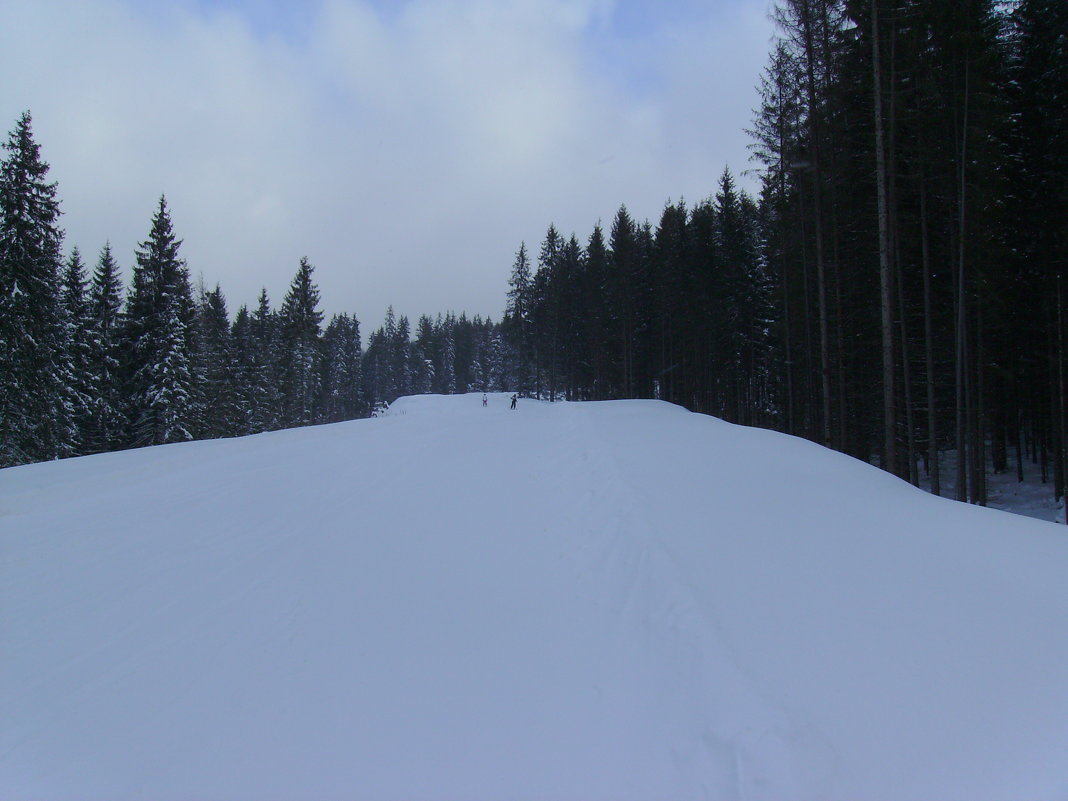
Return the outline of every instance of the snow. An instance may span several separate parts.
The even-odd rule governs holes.
[[[1051,480],[1042,481],[1040,464],[1028,458],[1023,459],[1023,481],[1019,481],[1016,470],[1015,450],[1010,450],[1009,458],[1010,468],[1002,472],[995,472],[988,446],[986,478],[989,507],[1052,522],[1065,523],[1064,500],[1055,499]],[[941,491],[944,497],[955,498],[958,458],[956,449],[940,451],[939,460]],[[920,469],[920,487],[930,490],[930,477]]]
[[[0,470],[0,797],[26,799],[811,799],[815,801],[1054,799],[1068,794],[1068,540],[1063,527],[930,496],[870,466],[796,438],[731,425],[654,401],[553,405],[526,400],[509,412],[506,395],[478,395],[402,398],[382,418],[226,440],[173,445]]]

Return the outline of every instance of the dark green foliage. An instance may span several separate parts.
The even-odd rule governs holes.
[[[214,290],[206,292],[202,289],[198,300],[196,320],[197,345],[194,362],[198,391],[198,414],[197,439],[218,438],[247,433],[247,406],[243,404],[238,383],[239,368],[225,298],[217,285]]]
[[[246,306],[242,305],[238,311],[231,328],[231,336],[234,379],[234,435],[250,434],[262,429],[256,427],[256,413],[258,405],[262,402],[261,393],[264,381],[258,361],[258,344],[254,333],[253,319]]]
[[[514,373],[512,384],[520,394],[528,394],[533,386],[533,364],[532,313],[534,302],[534,292],[529,258],[526,251],[525,243],[521,243],[511,271],[505,316],[502,324],[514,355]]]
[[[320,291],[312,280],[313,266],[303,257],[283,303],[279,319],[283,359],[281,369],[282,388],[283,422],[286,427],[317,423],[321,396],[321,365],[322,355],[320,339],[323,314],[318,308]]]
[[[413,342],[406,316],[397,319],[390,306],[384,325],[370,335],[363,361],[363,376],[366,408],[390,403],[402,394],[449,394],[483,391],[503,391],[510,387],[515,374],[515,362],[508,364],[505,358],[503,326],[477,316],[472,319],[450,313],[437,316],[435,321],[425,314],[419,318]]]
[[[609,248],[599,225],[595,227],[584,250],[574,235],[565,242],[551,225],[541,250],[538,269],[528,296],[535,392],[546,398],[599,399],[630,397],[659,397],[742,422],[769,424],[776,420],[772,366],[773,286],[765,265],[761,219],[757,203],[735,189],[732,176],[725,171],[715,203],[705,200],[688,213],[685,202],[666,206],[655,232],[649,223],[637,224],[623,206],[614,217]],[[505,320],[515,353],[517,328],[512,316]],[[513,288],[508,309],[513,316],[517,309]]]
[[[328,423],[366,416],[366,409],[362,384],[362,352],[359,327],[359,322],[353,317],[343,313],[332,318],[323,335],[323,420]]]
[[[93,368],[92,337],[92,322],[87,294],[87,285],[84,266],[79,250],[75,247],[65,265],[61,280],[61,310],[63,321],[63,340],[67,358],[64,365],[64,403],[68,411],[73,429],[73,437],[68,447],[71,454],[91,453],[87,440],[91,426],[93,399],[100,396]]]
[[[252,337],[251,350],[245,357],[252,383],[247,392],[247,407],[252,431],[268,431],[282,427],[281,397],[282,377],[282,342],[280,321],[277,314],[272,311],[266,289],[262,289],[250,325]]]
[[[3,145],[4,157],[0,165],[0,467],[68,455],[74,450],[76,440],[69,377],[66,370],[65,327],[59,293],[62,233],[57,225],[60,213],[55,184],[46,182],[48,166],[40,157],[39,147],[33,138],[30,113],[25,112]]]
[[[754,153],[763,168],[759,216],[764,263],[776,312],[771,318],[771,390],[783,429],[821,440],[866,459],[876,456],[902,476],[917,482],[920,465],[932,472],[932,489],[939,491],[938,454],[946,446],[958,450],[957,497],[984,504],[986,464],[1006,470],[1011,445],[1022,477],[1025,448],[1047,469],[1059,495],[1065,480],[1063,294],[1058,278],[1065,248],[1054,241],[1065,231],[1064,130],[1068,12],[1062,2],[1020,2],[1013,11],[986,0],[926,4],[911,0],[783,0],[775,11],[782,37],[774,48],[761,84],[761,103],[751,130]],[[881,254],[879,230],[887,233]]]
[[[134,446],[156,445],[188,440],[193,437],[195,416],[194,375],[192,366],[194,309],[187,271],[178,254],[181,242],[175,238],[165,199],[161,197],[148,239],[137,250],[132,289],[124,316],[124,337],[127,347],[126,371],[130,427],[127,441]]]
[[[123,345],[121,326],[122,286],[109,243],[102,250],[90,284],[88,302],[89,331],[87,335],[89,369],[94,389],[90,406],[90,414],[83,436],[83,450],[88,453],[102,452],[122,447],[127,423],[124,399],[121,361]]]

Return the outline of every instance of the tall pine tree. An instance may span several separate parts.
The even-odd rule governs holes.
[[[128,300],[124,322],[127,357],[126,368],[130,426],[128,441],[135,446],[155,445],[188,440],[193,437],[194,393],[194,378],[191,365],[193,308],[192,294],[186,269],[178,254],[181,242],[175,238],[165,198],[160,198],[148,239],[141,243],[136,255],[132,292]]]
[[[58,223],[60,213],[55,183],[47,183],[48,165],[41,159],[39,146],[33,139],[30,112],[24,112],[2,148],[6,155],[0,165],[0,467],[66,456],[74,439],[72,411],[67,402],[69,390],[64,363],[64,327],[58,290],[62,236]]]
[[[282,306],[280,317],[282,344],[283,407],[285,411],[285,424],[291,426],[307,425],[316,422],[321,391],[321,332],[322,312],[318,310],[319,291],[312,279],[313,267],[306,258],[302,258]]]
[[[109,243],[102,250],[90,284],[88,303],[89,331],[87,336],[89,368],[94,388],[83,444],[85,451],[91,453],[107,451],[123,447],[126,426],[121,363],[123,342],[121,331],[122,286]]]

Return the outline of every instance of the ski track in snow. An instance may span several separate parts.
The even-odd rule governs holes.
[[[1057,527],[927,496],[880,471],[797,439],[730,425],[657,402],[548,404],[525,400],[510,412],[506,395],[466,396],[402,398],[382,419],[134,451],[0,470],[0,797],[63,799],[394,799],[852,799],[1058,799],[1068,787],[1068,544]]]

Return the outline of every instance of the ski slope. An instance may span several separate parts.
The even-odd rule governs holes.
[[[1068,535],[1063,527],[931,497],[873,468],[797,438],[734,426],[654,401],[553,405],[524,400],[511,412],[505,395],[466,396],[402,398],[383,418],[253,436],[129,451],[0,471],[0,799],[555,799],[712,799],[846,801],[1061,799],[1068,797]]]

